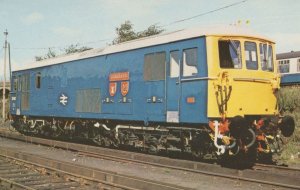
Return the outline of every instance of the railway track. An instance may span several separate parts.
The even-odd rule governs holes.
[[[34,137],[22,136],[5,132],[1,132],[0,135],[7,137],[25,141],[27,142],[46,145],[76,151],[79,156],[84,156],[93,157],[101,159],[112,160],[120,162],[128,162],[167,168],[174,170],[179,170],[192,173],[208,175],[216,177],[224,178],[254,183],[270,185],[276,187],[292,189],[300,189],[300,170],[295,168],[282,167],[278,166],[257,164],[252,169],[240,170],[225,168],[218,165],[183,160],[179,160],[162,157],[143,154],[110,149],[66,142],[42,139]]]
[[[27,162],[4,155],[0,155],[0,189],[22,189],[31,190],[54,189],[62,189],[60,190],[69,189],[76,189],[80,190],[87,189],[94,189],[97,187],[91,184],[81,178],[69,175],[69,174],[54,169],[50,170],[45,168],[41,166],[37,166],[35,163]]]
[[[8,149],[0,146],[0,157],[4,156],[9,158],[18,160],[20,162],[28,162],[33,165],[33,168],[38,167],[43,168],[47,170],[60,172],[64,173],[64,175],[73,176],[67,179],[81,179],[81,181],[86,182],[86,181],[95,185],[88,188],[84,187],[83,189],[88,189],[113,190],[136,190],[140,189],[147,190],[157,189],[164,190],[180,190],[184,189],[188,190],[192,190],[191,188],[187,188],[179,186],[175,184],[171,184],[160,181],[155,181],[142,178],[125,175],[110,171],[106,171],[101,169],[79,165],[74,162],[68,162],[57,159],[53,159],[48,156],[43,156],[36,154],[28,153],[21,151],[17,148],[12,148]],[[6,186],[9,189],[34,189],[21,184],[16,184],[16,182],[5,179],[2,180],[7,181]],[[16,137],[26,137],[14,134],[15,135],[15,139],[11,137],[9,138],[16,140],[23,140]],[[61,189],[55,187],[53,188],[38,188],[41,189]],[[41,145],[46,145],[47,140],[44,141],[44,143],[38,143]],[[74,188],[70,187],[66,189],[81,189],[78,187]],[[33,138],[31,143],[35,143]],[[17,186],[21,186],[17,188]]]
[[[299,184],[300,176],[300,169],[294,168],[283,167],[270,165],[256,164],[253,166],[253,170],[236,170],[221,168],[218,166],[210,164],[201,164],[195,163],[193,170],[189,165],[182,166],[177,166],[177,164],[161,164],[155,160],[144,161],[140,159],[123,158],[116,156],[112,156],[100,153],[95,153],[87,151],[78,151],[79,155],[93,157],[97,158],[102,159],[112,160],[120,162],[131,162],[159,167],[161,167],[195,173],[208,175],[212,176],[250,182],[262,184],[272,185],[278,187],[288,188],[295,189],[300,189],[300,182]],[[181,161],[178,161],[179,165]]]

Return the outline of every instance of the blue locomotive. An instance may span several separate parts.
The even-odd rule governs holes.
[[[276,55],[276,58],[278,62],[278,67],[279,71],[281,74],[281,86],[290,86],[299,85],[300,83],[300,51],[293,51],[285,53],[280,53]]]
[[[60,136],[72,137],[79,136],[92,140],[99,145],[108,146],[132,146],[156,153],[161,150],[191,152],[194,156],[202,158],[208,155],[227,156],[250,153],[255,155],[255,160],[259,154],[270,154],[280,151],[280,134],[290,136],[293,132],[295,126],[293,118],[287,117],[279,117],[276,105],[276,92],[279,87],[280,80],[276,72],[276,64],[274,56],[274,42],[262,36],[239,27],[222,27],[184,30],[149,37],[106,47],[41,61],[19,68],[12,73],[13,83],[10,111],[14,128],[23,133],[29,133],[55,137]]]
[[[290,86],[299,85],[300,83],[300,73],[284,73],[282,74],[281,75],[281,86]]]

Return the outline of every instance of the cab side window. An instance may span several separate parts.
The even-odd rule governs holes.
[[[36,72],[35,82],[36,88],[39,89],[41,88],[41,74],[39,71],[37,74]]]
[[[157,53],[146,54],[144,57],[144,80],[146,81],[150,81],[165,80],[165,75],[166,57],[166,53],[164,52],[155,52]]]
[[[242,68],[241,53],[241,49],[240,42],[236,40],[228,40],[224,41],[224,40],[218,42],[219,52],[220,68],[236,69],[240,69]]]
[[[272,46],[267,44],[264,44],[260,43],[260,55],[261,65],[261,69],[264,71],[272,71],[270,72],[274,71],[273,56]]]

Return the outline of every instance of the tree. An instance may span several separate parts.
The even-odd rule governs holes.
[[[160,28],[160,27],[155,24],[154,24],[150,26],[149,25],[148,29],[138,33],[138,38],[140,38],[150,36],[159,34],[163,32],[164,31],[166,30]]]
[[[43,59],[43,57],[41,56],[35,56],[35,61],[42,61]]]
[[[145,30],[140,32],[135,32],[133,28],[133,24],[130,21],[126,20],[125,22],[118,27],[116,29],[117,37],[113,40],[112,44],[116,44],[132,40],[144,37],[155,35],[159,34],[165,30],[163,29],[162,29],[158,26],[155,24],[152,25],[148,27],[149,28]]]
[[[120,27],[116,27],[115,32],[116,30],[117,36],[112,42],[112,44],[117,44],[128,41],[132,40],[149,36],[156,35],[166,31],[155,24],[149,26],[146,30],[139,32],[135,32],[133,26],[133,24],[128,20],[125,21],[125,22],[120,25]],[[81,52],[92,49],[88,47],[84,46],[80,47],[78,43],[74,45],[73,44],[68,47],[63,50],[62,50],[64,55],[74,53]],[[43,56],[35,56],[35,61],[40,61],[46,59],[52,58],[57,56],[56,52],[49,48],[47,54]]]
[[[42,56],[35,56],[35,60],[38,61],[42,61],[42,60],[51,58],[56,57],[56,55],[55,51],[50,48],[49,47],[48,52],[46,55]]]
[[[73,44],[71,45],[67,48],[64,49],[64,53],[67,54],[75,53],[80,52],[86,51],[91,49],[93,49],[85,46],[79,47],[79,44],[73,45]]]
[[[62,55],[65,55],[78,52],[81,52],[92,49],[93,48],[91,48],[84,46],[80,47],[79,44],[73,45],[73,44],[68,47],[64,49]],[[52,58],[57,56],[56,52],[54,51],[50,48],[49,49],[47,54],[43,56],[35,56],[35,60],[38,61],[43,61],[41,60]]]
[[[114,39],[112,43],[115,44],[121,43],[126,41],[133,40],[137,38],[137,36],[133,29],[133,24],[129,21],[128,20],[121,24],[121,26],[116,28],[115,30],[117,34],[118,37]]]

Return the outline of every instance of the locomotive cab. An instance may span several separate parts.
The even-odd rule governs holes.
[[[276,92],[279,88],[279,79],[275,63],[273,49],[274,42],[251,38],[225,37],[219,37],[209,39],[214,47],[209,52],[214,56],[207,56],[212,59],[208,61],[208,75],[217,79],[210,82],[209,83],[208,97],[209,97],[208,103],[211,105],[208,107],[208,117],[218,117],[221,111],[227,117],[254,115],[273,115],[277,114],[277,107]],[[226,102],[219,102],[223,100],[219,97],[223,94],[224,98],[229,95],[229,88],[231,88],[230,96]],[[223,86],[223,93],[219,92],[218,94],[219,104],[217,100],[216,91],[220,91],[217,86]],[[227,86],[227,96],[224,92],[224,87]],[[220,103],[225,105],[221,106],[220,107]],[[217,107],[220,109],[213,109]]]
[[[282,143],[279,135],[290,136],[293,132],[295,125],[293,118],[289,117],[278,117],[277,97],[280,81],[274,56],[274,42],[261,38],[249,36],[213,36],[207,38],[208,66],[208,74],[211,79],[208,83],[208,118],[211,118],[210,127],[215,132],[214,137],[216,142],[218,138],[226,145],[221,145],[217,143],[214,144],[219,150],[218,154],[223,154],[226,148],[230,146],[230,142],[225,143],[224,136],[234,140],[235,144],[238,140],[238,147],[234,150],[238,152],[242,150],[247,153],[251,147],[256,150],[260,154],[267,154],[275,152],[280,152],[281,148],[280,143]],[[221,118],[220,123],[212,123],[217,118]]]

